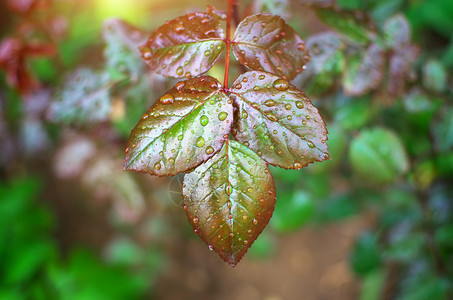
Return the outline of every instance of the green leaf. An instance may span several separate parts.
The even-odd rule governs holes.
[[[247,17],[239,24],[232,41],[234,55],[240,63],[253,70],[270,72],[288,80],[290,80],[303,71],[310,57],[303,41],[291,27],[282,19],[278,16],[267,14],[258,14]]]
[[[276,204],[274,215],[271,221],[272,228],[281,232],[288,232],[299,228],[308,222],[313,215],[314,205],[310,196],[307,192],[301,191],[297,191],[293,193],[288,193],[278,197],[278,200]]]
[[[326,144],[327,132],[324,122],[316,109],[304,93],[293,86],[283,79],[273,74],[262,72],[252,71],[240,75],[233,85],[231,96],[234,100],[238,108],[238,118],[232,131],[237,140],[248,146],[270,164],[292,169],[298,169],[312,162],[325,160],[329,157]]]
[[[62,87],[57,92],[47,112],[47,118],[54,122],[81,125],[88,123],[95,123],[103,121],[107,119],[111,109],[110,94],[110,88],[115,84],[107,73],[103,72],[99,72],[85,68],[80,68],[67,76]]]
[[[336,110],[335,118],[338,123],[343,129],[348,130],[360,129],[362,127],[370,120],[373,113],[372,103],[370,98],[366,96],[358,98],[345,98],[346,100],[338,104]]]
[[[398,14],[385,21],[383,28],[384,38],[384,42],[386,46],[392,49],[402,49],[406,47],[406,46],[410,44],[411,36],[411,29],[409,24],[406,18],[402,14]]]
[[[447,71],[440,61],[436,59],[429,59],[423,67],[423,85],[429,90],[435,92],[441,93],[445,91],[447,87]]]
[[[401,141],[396,134],[386,129],[380,128],[362,130],[359,136],[354,139],[351,144],[349,156],[353,170],[360,179],[372,183],[388,183],[394,181],[408,170],[409,164],[405,150]]]
[[[256,13],[266,11],[274,15],[278,15],[284,19],[288,19],[290,15],[290,1],[288,0],[257,0],[253,1],[253,11]]]
[[[453,149],[453,107],[449,105],[444,105],[437,113],[435,118],[431,125],[431,130],[434,140],[434,144],[437,150],[441,152],[447,153]]]
[[[356,55],[349,57],[343,75],[343,86],[346,94],[355,96],[362,95],[378,87],[382,79],[383,75],[385,60],[383,48],[376,44],[372,44],[367,48],[365,52],[356,54]]]
[[[130,75],[135,82],[143,70],[145,66],[141,58],[140,52],[138,49],[139,45],[143,44],[146,40],[142,31],[119,19],[110,19],[104,22],[102,33],[106,46],[104,52],[104,56],[106,60],[107,67]]]
[[[316,7],[315,11],[319,18],[325,23],[330,26],[334,29],[343,34],[350,39],[360,44],[367,44],[369,41],[372,35],[371,31],[368,30],[364,22],[358,19],[354,13],[350,12],[336,10],[332,8],[328,7]]]
[[[210,249],[215,250],[223,260],[233,266],[237,264],[264,228],[272,215],[275,204],[275,191],[274,182],[266,163],[254,152],[238,142],[227,140],[219,153],[190,173],[185,175],[183,185],[184,205],[188,218],[196,233],[208,244]]]
[[[143,57],[153,70],[162,75],[179,78],[197,76],[209,70],[218,58],[221,53],[225,48],[224,33],[221,25],[220,18],[213,14],[197,12],[188,14],[167,22],[156,30],[145,44],[139,49],[142,51]]]
[[[131,133],[126,151],[125,169],[149,173],[155,175],[173,175],[195,167],[210,157],[221,148],[224,141],[228,136],[233,118],[232,102],[224,92],[220,89],[221,85],[214,77],[200,77],[177,83],[175,87],[170,90],[146,112]]]

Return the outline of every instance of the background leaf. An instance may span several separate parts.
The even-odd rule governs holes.
[[[399,138],[396,134],[386,129],[380,128],[364,130],[351,143],[349,155],[352,167],[357,176],[362,180],[374,183],[388,183],[393,181],[406,172],[409,168],[409,164],[404,147]]]
[[[146,44],[140,48],[144,58],[154,71],[163,75],[178,78],[196,76],[208,71],[218,58],[225,47],[223,30],[221,26],[220,18],[212,14],[206,13],[196,12],[179,17],[166,23],[157,29],[151,36]]]
[[[309,61],[310,57],[303,41],[291,27],[287,25],[285,21],[278,16],[267,14],[258,14],[247,17],[238,26],[233,39],[233,51],[234,55],[239,62],[250,69],[254,70],[270,72],[286,79],[291,80],[305,69],[305,64]]]
[[[238,108],[238,117],[233,132],[236,139],[251,148],[270,164],[277,165],[285,168],[298,169],[312,162],[325,160],[328,156],[326,141],[327,133],[324,122],[316,109],[302,91],[297,89],[285,80],[275,75],[263,72],[252,71],[240,75],[233,85],[232,93]]]
[[[122,72],[131,76],[133,81],[137,80],[145,65],[142,60],[138,47],[146,41],[144,34],[142,31],[119,19],[110,19],[104,22],[102,33],[106,46],[104,52],[104,56],[106,60],[107,67],[113,70]]]
[[[230,265],[234,266],[239,262],[250,246],[256,239],[269,221],[275,207],[275,191],[274,182],[266,163],[255,152],[235,141],[226,141],[220,152],[189,174],[185,175],[183,185],[184,205],[188,218],[196,233]]]
[[[61,123],[82,125],[88,123],[95,123],[103,121],[107,119],[111,109],[110,94],[110,89],[115,83],[106,72],[100,72],[85,68],[81,68],[76,70],[72,73],[66,76],[63,86],[57,92],[47,112],[47,118],[55,122]]]
[[[221,85],[214,77],[206,76],[187,80],[179,83],[159,99],[143,116],[131,133],[126,151],[125,169],[146,172],[156,175],[174,175],[197,166],[211,156],[220,149],[224,141],[228,136],[233,118],[231,101],[225,93],[220,90]]]

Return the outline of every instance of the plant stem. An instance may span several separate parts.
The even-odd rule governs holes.
[[[229,74],[230,56],[231,41],[230,36],[231,25],[232,13],[233,0],[228,0],[228,11],[227,20],[226,37],[226,41],[225,39],[226,45],[226,49],[225,66],[224,85],[224,89],[228,89],[228,78]]]

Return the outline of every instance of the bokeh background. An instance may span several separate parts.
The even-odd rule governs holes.
[[[0,299],[66,299],[70,300],[125,299],[385,299],[432,300],[453,299],[453,2],[449,0],[344,0],[280,1],[258,0],[238,1],[238,18],[261,11],[276,14],[286,19],[306,42],[312,57],[305,71],[292,83],[305,91],[325,119],[329,133],[328,144],[332,159],[295,171],[272,168],[277,190],[277,205],[270,223],[235,270],[227,265],[194,234],[181,207],[180,184],[182,177],[162,178],[122,171],[124,149],[129,133],[145,110],[177,81],[150,72],[136,49],[161,24],[185,13],[205,10],[208,4],[225,11],[227,1],[135,0],[2,0],[0,7]],[[209,74],[222,80],[224,63],[222,57]],[[233,63],[230,83],[242,69]]]

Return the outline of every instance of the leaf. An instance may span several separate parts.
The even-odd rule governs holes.
[[[277,15],[281,17],[286,20],[290,17],[291,13],[290,12],[290,1],[288,0],[255,0],[253,3],[253,12],[257,13],[261,12],[266,11],[274,15]]]
[[[103,38],[106,44],[104,55],[107,65],[110,69],[115,70],[129,74],[135,82],[137,80],[144,67],[140,52],[137,48],[146,41],[146,39],[143,32],[122,20],[118,19],[110,19],[104,22],[102,32]]]
[[[331,32],[325,32],[310,36],[307,40],[307,47],[311,56],[310,60],[307,64],[307,69],[299,76],[295,79],[302,85],[306,86],[305,90],[311,94],[320,95],[327,91],[338,82],[337,77],[339,77],[344,69],[344,52],[346,45],[342,39],[337,33]]]
[[[305,224],[310,220],[313,215],[314,205],[310,194],[307,192],[301,190],[283,194],[281,198],[279,194],[279,200],[276,204],[274,215],[271,221],[272,228],[279,232],[287,232],[301,228]]]
[[[218,58],[221,53],[225,48],[224,33],[220,22],[220,18],[213,14],[196,12],[175,19],[167,22],[156,30],[145,44],[139,49],[142,51],[143,57],[153,70],[162,75],[179,78],[196,76],[208,71]]]
[[[382,79],[385,61],[384,50],[378,44],[371,44],[361,56],[360,54],[349,57],[343,76],[343,85],[346,94],[355,96],[362,95],[378,87]]]
[[[208,244],[210,249],[215,250],[223,260],[233,266],[239,262],[248,249],[265,227],[272,215],[275,204],[275,191],[274,182],[266,163],[255,153],[245,146],[235,141],[227,140],[221,150],[207,162],[201,165],[192,172],[185,175],[183,185],[184,205],[188,218],[196,233]]]
[[[221,85],[215,78],[208,76],[190,79],[179,83],[170,90],[146,112],[131,133],[126,151],[125,169],[149,173],[155,175],[174,175],[195,167],[205,161],[221,148],[224,141],[228,136],[233,118],[232,102],[224,92],[220,89]]]
[[[110,88],[116,83],[111,80],[109,75],[104,72],[100,72],[85,68],[81,68],[66,76],[63,86],[58,90],[47,112],[47,118],[52,121],[60,123],[83,125],[87,123],[95,123],[103,121],[107,119],[111,109],[110,96]]]
[[[248,17],[241,22],[238,26],[232,41],[234,55],[240,63],[253,70],[264,71],[276,74],[288,80],[291,80],[304,70],[305,64],[309,61],[310,57],[303,41],[290,26],[285,23],[285,21],[278,16],[267,14],[257,14]]]
[[[317,7],[315,9],[316,13],[321,20],[326,24],[330,26],[334,29],[343,34],[350,39],[360,44],[367,44],[369,41],[372,35],[371,31],[367,27],[366,22],[358,17],[358,15],[353,12],[350,12],[338,10],[328,7]]]
[[[353,170],[360,179],[372,183],[389,183],[394,181],[409,169],[409,164],[406,152],[400,139],[396,134],[386,129],[380,128],[373,128],[375,129],[364,130],[351,143],[349,156]]]
[[[431,125],[431,130],[434,142],[435,148],[440,152],[447,153],[453,150],[453,107],[450,105],[446,105],[438,111],[434,120]]]
[[[302,91],[291,85],[285,80],[273,74],[262,72],[252,71],[243,74],[236,80],[231,91],[238,109],[237,121],[232,131],[236,139],[253,150],[270,164],[292,169],[298,169],[315,161],[322,161],[329,157],[326,144],[327,134],[324,122],[316,109]]]
[[[443,64],[439,60],[435,59],[429,59],[423,67],[423,85],[429,90],[435,92],[441,93],[445,91],[448,85],[448,80],[447,71]]]
[[[405,47],[410,44],[411,34],[411,29],[409,24],[406,18],[402,14],[398,14],[385,21],[383,28],[383,31],[385,39],[384,41],[387,47],[394,49],[401,49]]]

